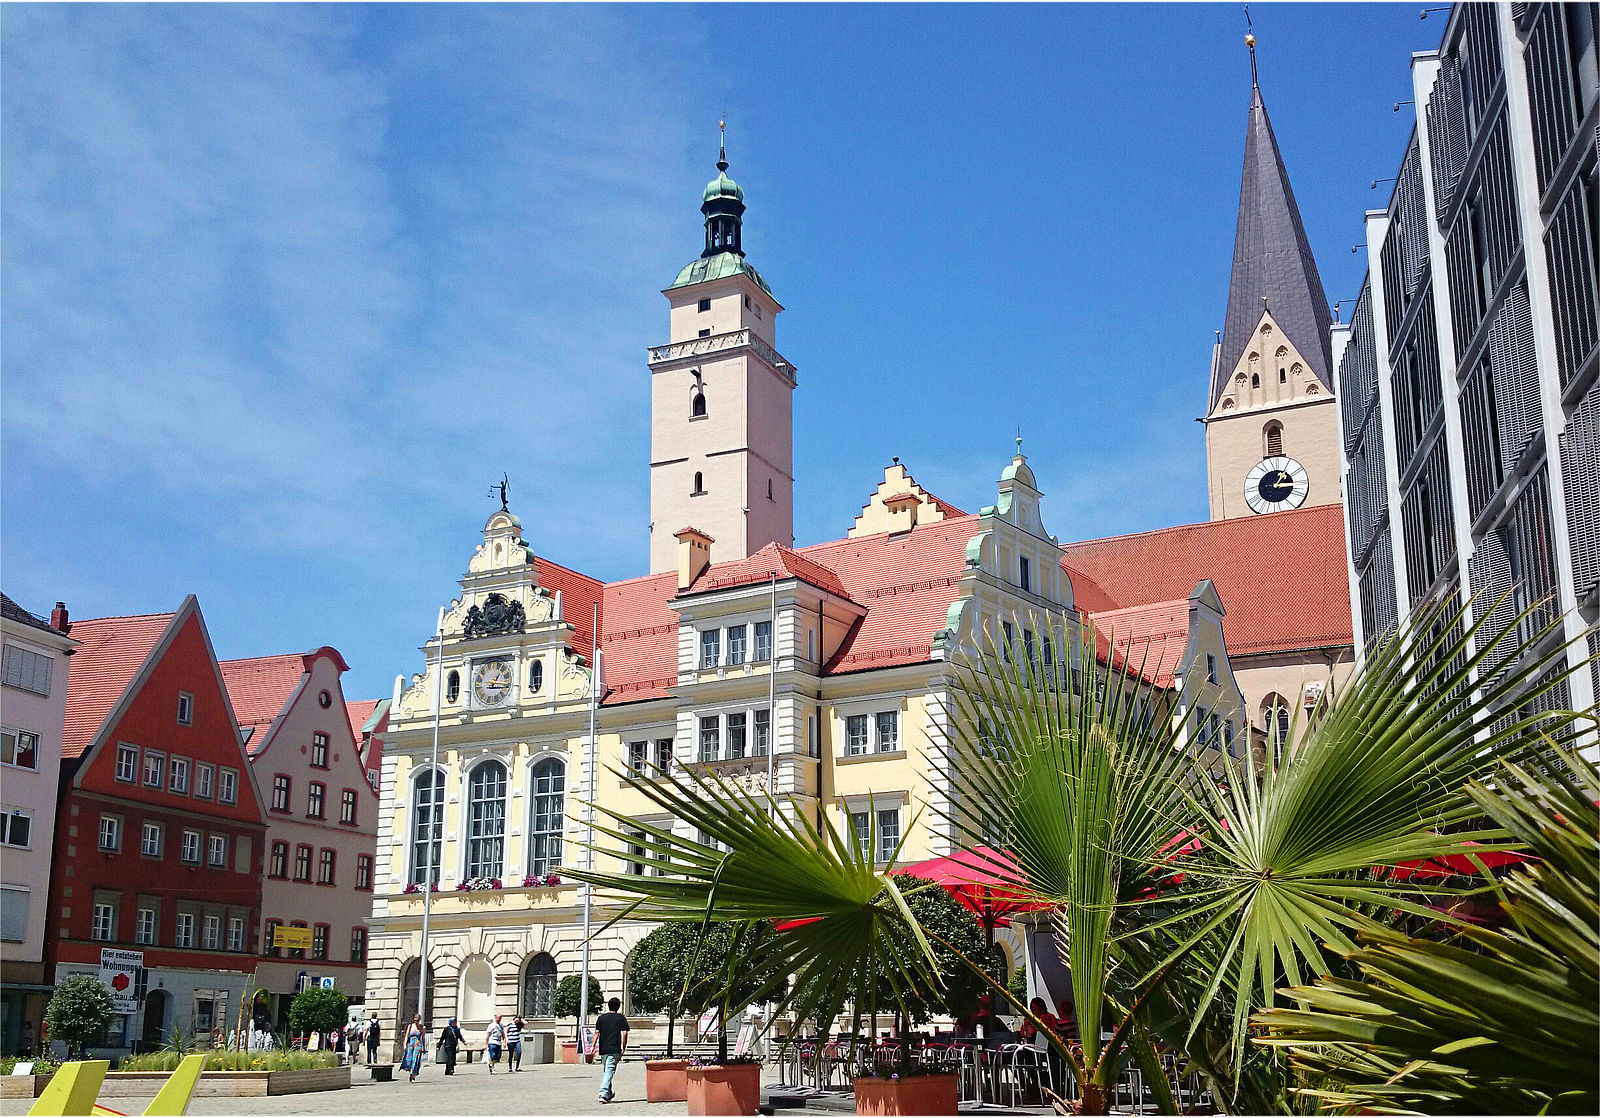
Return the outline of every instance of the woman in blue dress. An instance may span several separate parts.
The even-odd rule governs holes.
[[[401,1069],[409,1072],[408,1082],[414,1082],[420,1070],[426,1048],[426,1039],[425,1030],[419,1013],[414,1015],[412,1023],[408,1026],[405,1037]]]

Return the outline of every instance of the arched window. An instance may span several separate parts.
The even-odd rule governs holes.
[[[446,681],[446,701],[454,703],[458,700],[460,693],[460,672],[452,670],[448,675]]]
[[[554,960],[548,953],[540,952],[529,960],[523,976],[520,1012],[525,1017],[551,1017],[553,1013],[553,999],[557,981],[557,973]]]
[[[1277,457],[1283,455],[1283,432],[1281,423],[1272,420],[1263,427],[1264,443],[1264,457]]]
[[[1286,369],[1280,367],[1278,371],[1279,377],[1279,383],[1283,384],[1287,382],[1287,374]]]
[[[562,860],[562,834],[564,811],[565,767],[558,758],[549,757],[535,763],[530,774],[531,795],[528,874],[542,876],[555,872]]]
[[[773,486],[773,482],[770,477],[767,481],[767,495],[768,499],[773,499],[774,493]]]
[[[505,823],[506,771],[505,765],[495,759],[481,764],[473,770],[468,783],[468,830],[466,878],[497,877],[503,872]]]
[[[696,418],[707,416],[707,408],[705,396],[702,390],[697,389],[692,396],[691,405],[691,417]]]
[[[429,769],[420,773],[413,782],[412,808],[412,835],[409,883],[421,885],[430,880],[435,883],[439,880],[439,862],[441,854],[442,820],[444,801],[444,776],[439,770]]]
[[[529,686],[530,692],[536,693],[542,689],[544,671],[542,660],[535,659],[531,664]]]
[[[413,958],[402,970],[400,990],[400,1007],[399,1024],[396,1031],[402,1035],[405,1027],[419,1011],[419,978],[421,974],[421,960]],[[429,966],[429,980],[428,1013],[431,1018],[439,1007],[437,977]],[[397,1042],[402,1037],[396,1037]]]
[[[1251,388],[1260,388],[1260,380],[1259,373],[1254,373],[1251,377]]]
[[[703,473],[697,471],[694,475],[694,485],[691,495],[702,495],[705,493],[703,481]]]
[[[1275,762],[1281,762],[1289,737],[1291,725],[1291,713],[1288,703],[1280,694],[1271,693],[1263,700],[1262,707],[1264,727],[1269,745]]]
[[[1287,357],[1288,351],[1285,346],[1279,346],[1275,352],[1275,356],[1280,359]]]

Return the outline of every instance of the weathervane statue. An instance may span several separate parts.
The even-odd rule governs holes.
[[[509,512],[508,501],[508,488],[509,482],[508,475],[503,474],[502,480],[497,485],[493,486],[487,495],[492,498],[498,496],[502,507],[502,511]]]

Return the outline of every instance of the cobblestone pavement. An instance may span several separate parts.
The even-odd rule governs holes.
[[[238,1098],[200,1097],[192,1100],[189,1115],[495,1115],[555,1114],[650,1115],[669,1118],[687,1114],[684,1103],[645,1103],[643,1063],[625,1060],[614,1079],[615,1101],[603,1106],[598,1101],[599,1065],[527,1065],[515,1074],[499,1071],[491,1076],[484,1064],[458,1065],[454,1076],[445,1078],[440,1065],[428,1064],[416,1083],[407,1083],[402,1073],[392,1083],[372,1083],[364,1069],[356,1067],[351,1089],[267,1097]],[[130,1097],[105,1101],[107,1105],[131,1115],[140,1114],[149,1100]],[[9,1098],[0,1104],[0,1115],[25,1115],[30,1101]]]

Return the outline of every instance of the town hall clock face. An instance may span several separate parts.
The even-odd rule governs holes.
[[[1304,467],[1292,458],[1281,456],[1265,458],[1251,470],[1246,479],[1244,489],[1245,500],[1252,511],[1259,514],[1298,508],[1303,504],[1309,492],[1309,477]]]
[[[486,706],[497,706],[504,702],[510,693],[512,678],[511,666],[506,659],[494,659],[480,663],[474,668],[473,681],[474,693],[479,703]]]

